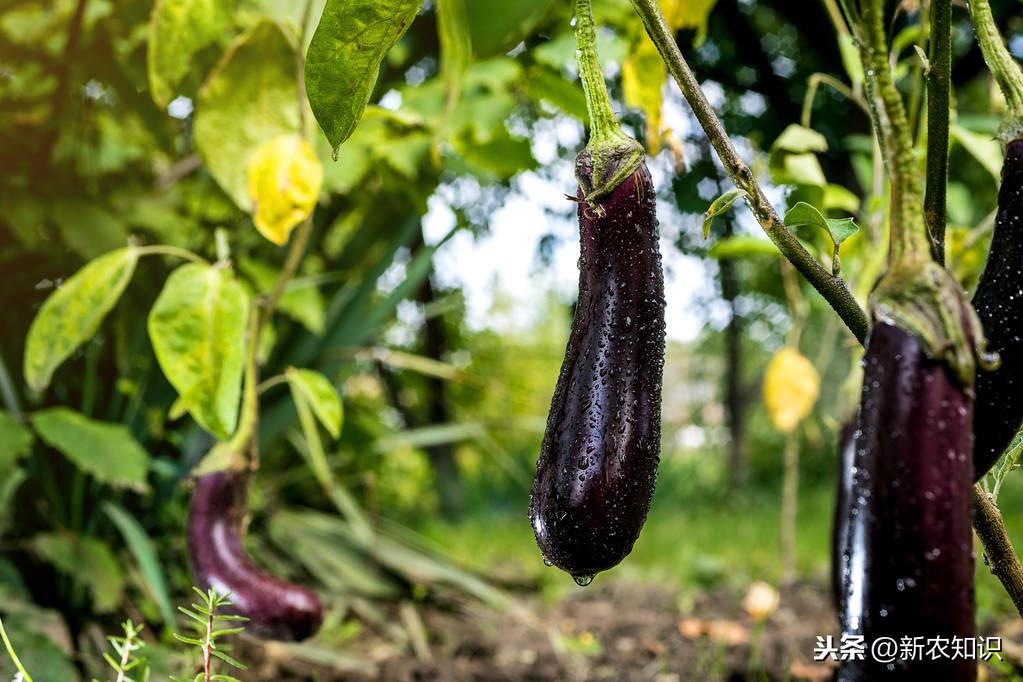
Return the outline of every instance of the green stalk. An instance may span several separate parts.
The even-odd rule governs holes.
[[[930,69],[927,80],[927,136],[928,142],[925,205],[925,215],[927,230],[931,243],[932,256],[940,265],[945,263],[945,235],[947,224],[947,197],[950,115],[952,85],[951,81],[952,51],[951,25],[952,15],[951,0],[933,0],[931,11],[931,42]]]
[[[1008,114],[1002,128],[1001,135],[1003,143],[1007,143],[1023,135],[1023,70],[1008,49],[997,27],[991,9],[989,0],[970,0],[969,5],[970,13],[984,58],[1007,102]]]
[[[930,357],[946,363],[965,389],[973,387],[978,359],[983,366],[992,366],[998,359],[985,355],[983,329],[963,290],[951,275],[933,259],[924,211],[923,191],[914,150],[910,126],[903,100],[895,84],[890,63],[884,12],[885,0],[865,0],[862,4],[858,32],[875,130],[881,147],[890,182],[890,244],[888,269],[878,283],[871,298],[871,312],[874,318],[897,325],[913,334]]]
[[[32,678],[26,670],[20,660],[13,646],[3,625],[2,619],[0,619],[0,637],[8,654],[11,658],[16,668],[21,674],[25,682],[33,682]]]
[[[638,142],[625,134],[613,109],[606,87],[596,47],[596,32],[591,0],[575,0],[575,29],[577,45],[577,60],[590,121],[590,138],[585,151],[579,158],[585,165],[592,160],[592,173],[576,172],[587,201],[592,202],[610,193],[636,171],[643,161],[645,151]]]

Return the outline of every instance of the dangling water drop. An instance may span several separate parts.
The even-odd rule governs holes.
[[[546,567],[551,567],[553,566],[553,562],[546,557],[543,557],[543,562]]]
[[[577,585],[581,587],[585,587],[591,584],[594,578],[594,574],[581,574],[579,575],[574,575],[573,578]]]

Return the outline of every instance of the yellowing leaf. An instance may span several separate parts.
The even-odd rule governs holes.
[[[323,182],[323,168],[310,144],[299,135],[282,135],[262,145],[254,153],[248,166],[248,187],[253,206],[253,220],[260,233],[275,244],[282,245],[286,243],[292,230],[310,215],[318,198]]]
[[[646,146],[649,154],[656,154],[661,148],[660,136],[662,113],[662,90],[667,77],[666,68],[655,45],[644,33],[624,61],[622,68],[622,79],[625,101],[628,106],[641,109],[646,117]]]
[[[786,347],[779,351],[769,363],[765,373],[763,388],[765,405],[772,422],[779,431],[790,434],[810,413],[819,395],[820,379],[817,371],[810,361],[796,350]]]
[[[717,0],[659,0],[666,20],[670,28],[674,31],[682,29],[697,29],[699,39],[701,40],[706,32],[707,19]]]

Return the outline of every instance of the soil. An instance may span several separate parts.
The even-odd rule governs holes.
[[[782,590],[777,608],[763,621],[756,624],[743,607],[743,595],[726,589],[705,592],[688,601],[661,587],[611,581],[573,592],[567,599],[544,606],[537,597],[522,597],[523,612],[505,615],[463,604],[461,608],[395,607],[392,621],[366,628],[343,647],[343,652],[320,650],[310,645],[283,645],[247,641],[239,653],[252,667],[240,677],[246,682],[273,680],[284,682],[574,682],[608,680],[624,682],[831,682],[836,664],[812,661],[817,636],[838,633],[828,591],[821,584],[804,583]],[[1001,634],[1007,658],[1023,662],[1023,621],[982,627],[985,635]],[[1006,682],[1023,679],[1018,673],[999,672],[984,666],[978,682]],[[405,644],[395,645],[395,632],[405,633]]]
[[[524,600],[529,609],[523,614],[501,614],[473,609],[419,608],[412,620],[395,613],[395,622],[404,622],[406,632],[421,632],[400,649],[382,632],[365,631],[344,647],[357,658],[332,662],[332,669],[301,662],[294,656],[300,649],[248,642],[241,655],[254,664],[245,680],[341,680],[355,682],[528,682],[606,680],[629,682],[711,682],[797,680],[824,682],[831,679],[833,667],[812,661],[817,635],[835,634],[837,626],[826,590],[821,585],[801,584],[782,591],[779,607],[763,622],[757,625],[742,607],[743,595],[726,590],[710,591],[680,605],[679,595],[660,587],[612,582],[573,592],[569,598],[547,607],[534,598]]]

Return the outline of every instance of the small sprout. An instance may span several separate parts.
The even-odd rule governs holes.
[[[213,672],[214,659],[218,659],[232,668],[239,670],[247,670],[246,666],[230,656],[219,647],[218,639],[242,633],[245,627],[219,627],[220,623],[233,622],[238,623],[247,622],[248,618],[242,616],[218,613],[219,610],[234,605],[230,600],[230,594],[221,595],[212,589],[204,592],[197,587],[192,587],[202,600],[198,603],[192,603],[191,608],[179,607],[179,611],[192,621],[190,624],[196,632],[196,636],[188,636],[175,632],[174,637],[181,642],[198,649],[201,657],[201,670],[194,678],[172,677],[173,682],[241,682],[236,678],[226,674]]]

